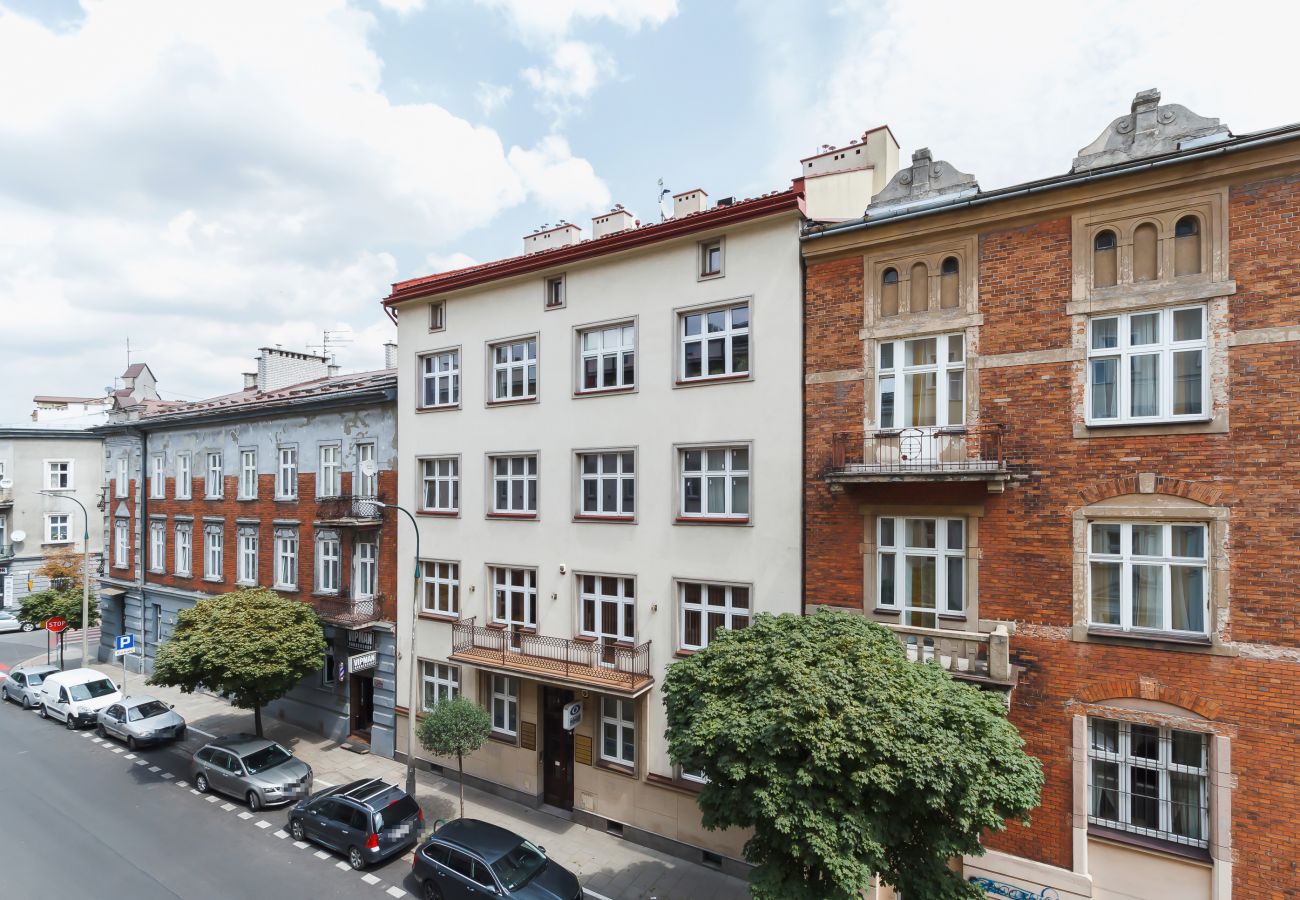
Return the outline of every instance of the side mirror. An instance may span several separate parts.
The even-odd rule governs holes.
[[[172,709],[176,708],[175,707],[175,705],[173,704],[169,704],[169,708]]]
[[[546,852],[546,851],[545,847],[539,845],[537,848],[539,852],[541,852],[544,856]]]
[[[121,692],[122,688],[122,687],[120,683],[115,685],[116,689]]]

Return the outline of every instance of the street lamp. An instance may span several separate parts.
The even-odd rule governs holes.
[[[71,500],[79,506],[83,513],[83,596],[81,626],[81,666],[88,666],[88,637],[87,633],[89,618],[89,518],[87,509],[82,502],[72,495],[57,491],[41,490],[40,494],[52,497]]]
[[[399,505],[375,500],[374,504],[381,508],[391,508],[404,513],[411,522],[415,536],[414,589],[411,604],[411,628],[408,666],[409,670],[408,723],[408,739],[406,792],[414,798],[416,791],[415,762],[416,729],[415,721],[418,698],[417,684],[418,680],[416,657],[416,628],[418,620],[418,599],[421,574],[420,557],[420,534],[417,521],[410,511]]]

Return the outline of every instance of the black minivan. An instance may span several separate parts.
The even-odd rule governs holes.
[[[503,828],[476,819],[457,819],[444,825],[414,854],[413,873],[419,881],[423,900],[481,900],[486,896],[501,896],[526,900],[583,900],[584,893],[575,875],[545,856],[544,849]]]
[[[316,793],[298,802],[289,812],[289,831],[294,840],[315,842],[345,854],[352,868],[359,870],[399,853],[420,838],[424,815],[415,800],[402,790],[379,779],[364,779]]]

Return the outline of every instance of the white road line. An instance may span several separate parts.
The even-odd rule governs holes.
[[[222,810],[226,811],[230,811],[235,809],[235,804],[228,802],[222,804]]]
[[[330,854],[322,850],[317,850],[314,854],[318,859],[326,860],[330,858]]]
[[[340,861],[336,863],[336,868],[343,870],[347,870],[351,868],[348,862]]]
[[[125,753],[124,748],[118,747],[114,747],[110,749],[113,753],[118,754]]]
[[[294,841],[294,846],[300,849],[305,849],[309,847],[309,845],[307,842],[299,841]]]
[[[324,779],[316,778],[313,784],[325,787],[331,787],[335,786],[335,784]]]
[[[612,900],[612,898],[607,897],[588,888],[583,887],[583,890],[586,896],[593,898],[596,900]]]
[[[253,818],[252,814],[245,811],[238,813],[238,817],[245,820]]]
[[[260,820],[255,823],[257,827],[261,829],[265,829],[271,827],[271,823],[265,820]]]
[[[215,803],[219,802],[219,798],[210,794],[206,799],[206,802]]]
[[[100,744],[104,743],[103,739],[96,737],[92,739],[95,744]]]
[[[400,898],[406,895],[406,891],[395,886],[390,886],[386,892],[389,896],[396,898]]]
[[[82,731],[84,732],[79,732],[80,736],[84,738],[88,738],[92,736],[92,732],[86,731]]]
[[[161,777],[164,779],[169,780],[175,778],[174,774],[168,772],[164,772]]]
[[[147,761],[140,759],[136,759],[134,762],[135,765],[140,766],[147,766]]]
[[[190,789],[190,793],[196,796],[200,796],[200,792],[195,789]]]
[[[187,781],[182,780],[178,780],[174,783],[179,787],[184,788],[189,786]],[[174,777],[165,774],[163,777],[165,778]]]
[[[215,739],[215,735],[197,728],[191,725],[187,725],[185,730],[202,735],[211,739]]]
[[[131,753],[129,753],[123,758],[127,759],[131,759],[132,760],[137,758],[135,754]]]
[[[372,886],[380,882],[380,878],[370,873],[365,873],[360,876],[364,882]]]
[[[281,829],[274,832],[274,836],[280,839],[284,839],[288,837],[288,833]]]
[[[156,766],[150,766],[148,770],[152,773],[157,773],[161,771],[160,767]]]

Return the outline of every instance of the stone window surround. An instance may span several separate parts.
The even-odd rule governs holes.
[[[926,331],[957,330],[979,322],[967,321],[978,314],[978,236],[971,234],[963,238],[927,244],[902,254],[895,252],[867,254],[864,258],[864,332],[868,331],[873,339]],[[944,259],[951,256],[957,259],[960,267],[959,304],[955,309],[939,310],[941,266]],[[918,262],[925,262],[931,283],[928,290],[929,308],[924,312],[904,311],[903,307],[910,301],[911,268]],[[897,315],[884,317],[879,314],[881,279],[884,271],[891,267],[897,270],[900,311]]]
[[[748,592],[748,617],[750,625],[758,612],[755,601],[756,584],[752,581],[748,582],[712,577],[697,577],[675,576],[672,579],[672,600],[674,613],[673,626],[673,641],[674,657],[684,657],[696,653],[699,649],[685,646],[685,608],[683,602],[683,585],[688,583],[699,584],[703,586],[718,586],[732,588],[745,588]],[[699,650],[707,646],[707,618],[701,617],[701,637],[706,640]],[[651,612],[655,612],[658,604],[651,602]],[[732,607],[729,601],[727,608],[730,612]]]
[[[595,397],[613,394],[638,392],[641,381],[641,343],[640,314],[634,314],[629,316],[616,317],[572,326],[572,395],[576,398]],[[588,389],[583,389],[583,352],[582,347],[583,335],[588,332],[599,331],[616,326],[630,324],[633,328],[633,385]]]
[[[456,344],[419,352],[416,356],[414,395],[416,399],[415,408],[416,413],[461,410],[464,385],[464,355],[462,345]],[[424,368],[426,359],[453,353],[456,353],[456,400],[452,403],[428,405],[424,404],[426,378]]]
[[[1235,656],[1238,650],[1226,639],[1229,619],[1228,509],[1173,495],[1155,492],[1155,474],[1138,475],[1140,493],[1115,496],[1076,508],[1072,515],[1073,594],[1071,639],[1078,642],[1122,643],[1150,648]],[[1102,632],[1088,629],[1088,539],[1090,522],[1101,519],[1126,521],[1199,522],[1208,524],[1208,638],[1204,643],[1160,636]]]
[[[864,348],[864,432],[869,436],[878,430],[891,434],[914,426],[896,425],[889,429],[882,429],[879,424],[879,374],[878,361],[880,344],[917,338],[938,337],[961,334],[963,338],[964,425],[979,422],[979,389],[978,358],[975,354],[982,317],[976,317],[979,321],[971,320],[965,317],[960,321],[949,319],[933,319],[926,314],[917,316],[912,324],[918,328],[904,332],[874,330]],[[896,402],[896,419],[901,415],[903,366],[901,351],[895,352]],[[924,426],[938,431],[958,429],[963,425]],[[929,326],[945,320],[950,327],[935,330]],[[947,368],[941,358],[935,370],[941,375]]]
[[[751,293],[673,308],[671,312],[671,331],[673,343],[672,384],[673,389],[682,389],[714,384],[753,381],[756,370],[756,334],[754,325],[755,309],[755,295]],[[744,305],[748,309],[748,324],[745,331],[748,336],[748,368],[745,372],[722,375],[705,375],[689,378],[684,378],[685,355],[684,318],[689,315],[730,309]],[[640,378],[640,362],[638,358],[636,376]],[[638,334],[638,357],[640,346],[640,334]]]

